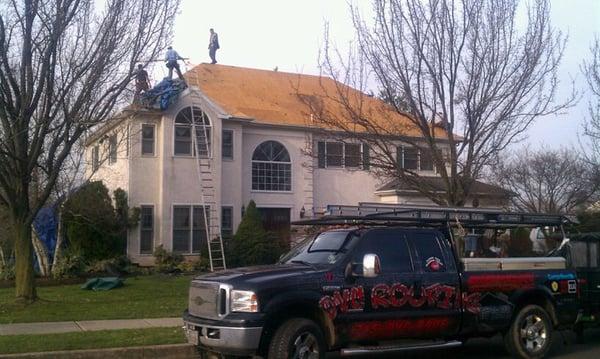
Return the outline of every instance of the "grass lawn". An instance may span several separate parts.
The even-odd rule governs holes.
[[[36,335],[22,335],[0,336],[0,354],[9,354],[35,352],[67,350],[109,348],[151,345],[186,343],[185,335],[180,327],[175,328],[159,328],[137,329],[102,331],[82,332]]]
[[[0,288],[0,324],[27,322],[58,321],[147,318],[172,317],[179,317],[187,306],[188,289],[192,276],[179,276],[153,275],[149,276],[132,277],[125,279],[124,286],[115,290],[97,292],[80,289],[80,285],[69,285],[37,288],[39,300],[29,305],[16,304],[14,300],[14,288]]]

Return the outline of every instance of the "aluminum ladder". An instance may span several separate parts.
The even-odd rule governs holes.
[[[220,224],[219,207],[217,206],[216,189],[214,185],[214,176],[212,163],[213,159],[211,147],[209,143],[209,134],[207,130],[208,119],[204,113],[196,114],[194,105],[192,108],[192,117],[191,121],[192,129],[192,142],[195,153],[194,153],[198,178],[200,183],[201,201],[202,208],[204,209],[203,217],[207,243],[210,268],[211,271],[226,269],[226,263]]]

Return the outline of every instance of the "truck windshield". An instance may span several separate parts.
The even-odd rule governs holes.
[[[343,257],[348,251],[357,241],[359,234],[354,231],[339,231],[334,231],[324,232],[313,238],[308,238],[295,247],[279,261],[282,263],[298,263],[321,264],[333,264]]]

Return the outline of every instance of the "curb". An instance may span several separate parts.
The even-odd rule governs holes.
[[[54,359],[58,358],[65,359],[101,359],[112,358],[135,359],[141,358],[146,359],[157,359],[161,358],[176,359],[182,359],[199,358],[196,347],[190,344],[171,344],[169,345],[163,345],[117,348],[62,351],[32,353],[10,354],[0,354],[0,359]]]

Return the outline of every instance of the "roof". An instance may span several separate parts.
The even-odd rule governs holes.
[[[151,109],[147,109],[134,104],[132,104],[127,106],[114,116],[94,127],[84,141],[85,147],[90,145],[102,137],[103,135],[117,127],[123,120],[140,115],[142,115],[146,118],[154,116],[154,117],[158,117],[162,116],[162,112],[159,110]]]
[[[352,107],[361,106],[363,117],[375,120],[382,127],[380,132],[389,131],[389,134],[410,137],[422,137],[421,133],[407,117],[398,113],[390,106],[381,100],[363,93],[327,77],[239,67],[215,64],[199,64],[184,75],[189,85],[198,87],[202,92],[232,117],[250,120],[267,124],[318,127],[317,123],[312,122],[312,118],[324,114],[338,118],[350,118],[345,108],[338,103],[340,89],[346,94],[345,98],[351,99]],[[435,126],[436,137],[446,137],[443,129]],[[318,107],[320,113],[311,113],[311,107]],[[359,127],[356,131],[363,131]]]
[[[479,181],[475,181],[471,188],[471,195],[477,195],[493,197],[501,197],[505,198],[510,197],[512,193],[501,187]],[[398,179],[394,179],[376,190],[376,193],[384,194],[382,192],[394,192],[404,194],[415,191],[415,189],[409,184]],[[446,187],[442,178],[430,176],[431,177],[420,177],[420,181],[426,181],[431,187],[440,192],[446,192]]]

